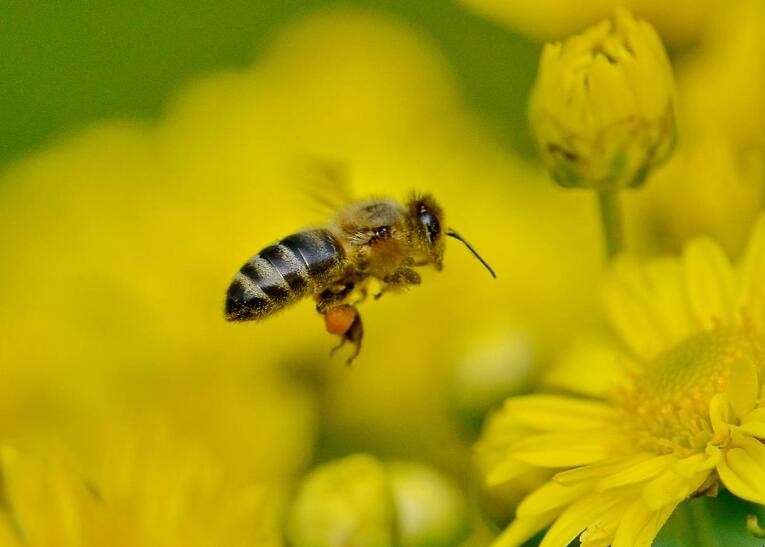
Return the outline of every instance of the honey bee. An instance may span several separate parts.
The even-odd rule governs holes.
[[[447,236],[461,241],[495,278],[495,272],[473,247],[454,230],[445,228],[443,210],[430,195],[415,196],[403,203],[390,199],[382,199],[352,202],[339,209],[333,220],[325,226],[297,232],[262,250],[243,265],[228,288],[225,304],[225,318],[229,321],[261,320],[310,295],[314,296],[317,311],[323,315],[327,332],[341,337],[340,344],[331,353],[348,342],[354,346],[348,364],[359,354],[363,336],[362,321],[356,305],[367,296],[369,282],[374,279],[381,283],[381,290],[374,296],[421,284],[421,278],[415,267],[430,266],[441,271]],[[350,302],[352,295],[359,295],[355,302]]]

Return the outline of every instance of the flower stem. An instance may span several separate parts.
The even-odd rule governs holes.
[[[601,219],[606,247],[607,255],[610,260],[620,253],[623,248],[623,233],[621,209],[618,197],[618,190],[598,190],[598,200]]]

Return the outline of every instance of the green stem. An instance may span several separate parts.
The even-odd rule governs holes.
[[[712,524],[711,511],[709,505],[710,501],[709,498],[700,498],[702,499],[691,500],[684,503],[687,507],[691,534],[694,536],[693,545],[700,547],[715,547],[718,543],[715,538],[715,530]]]
[[[598,197],[599,208],[608,258],[612,259],[622,251],[623,247],[623,231],[621,209],[619,201],[618,190],[598,190]]]

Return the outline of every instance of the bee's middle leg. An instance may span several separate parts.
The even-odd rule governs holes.
[[[351,282],[341,285],[326,289],[316,297],[317,304],[316,309],[319,313],[324,314],[330,309],[341,306],[346,297],[354,290],[355,285]]]
[[[392,289],[410,286],[419,285],[421,282],[421,277],[414,269],[403,267],[398,269],[392,274],[384,278],[383,281],[385,284],[379,293],[375,294],[375,299],[379,299],[384,293]]]

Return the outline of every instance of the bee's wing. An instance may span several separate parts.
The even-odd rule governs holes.
[[[296,181],[299,193],[305,200],[314,212],[321,213],[323,217],[332,216],[338,210],[354,201],[349,165],[346,161],[324,158],[315,157],[305,159],[296,166]]]

